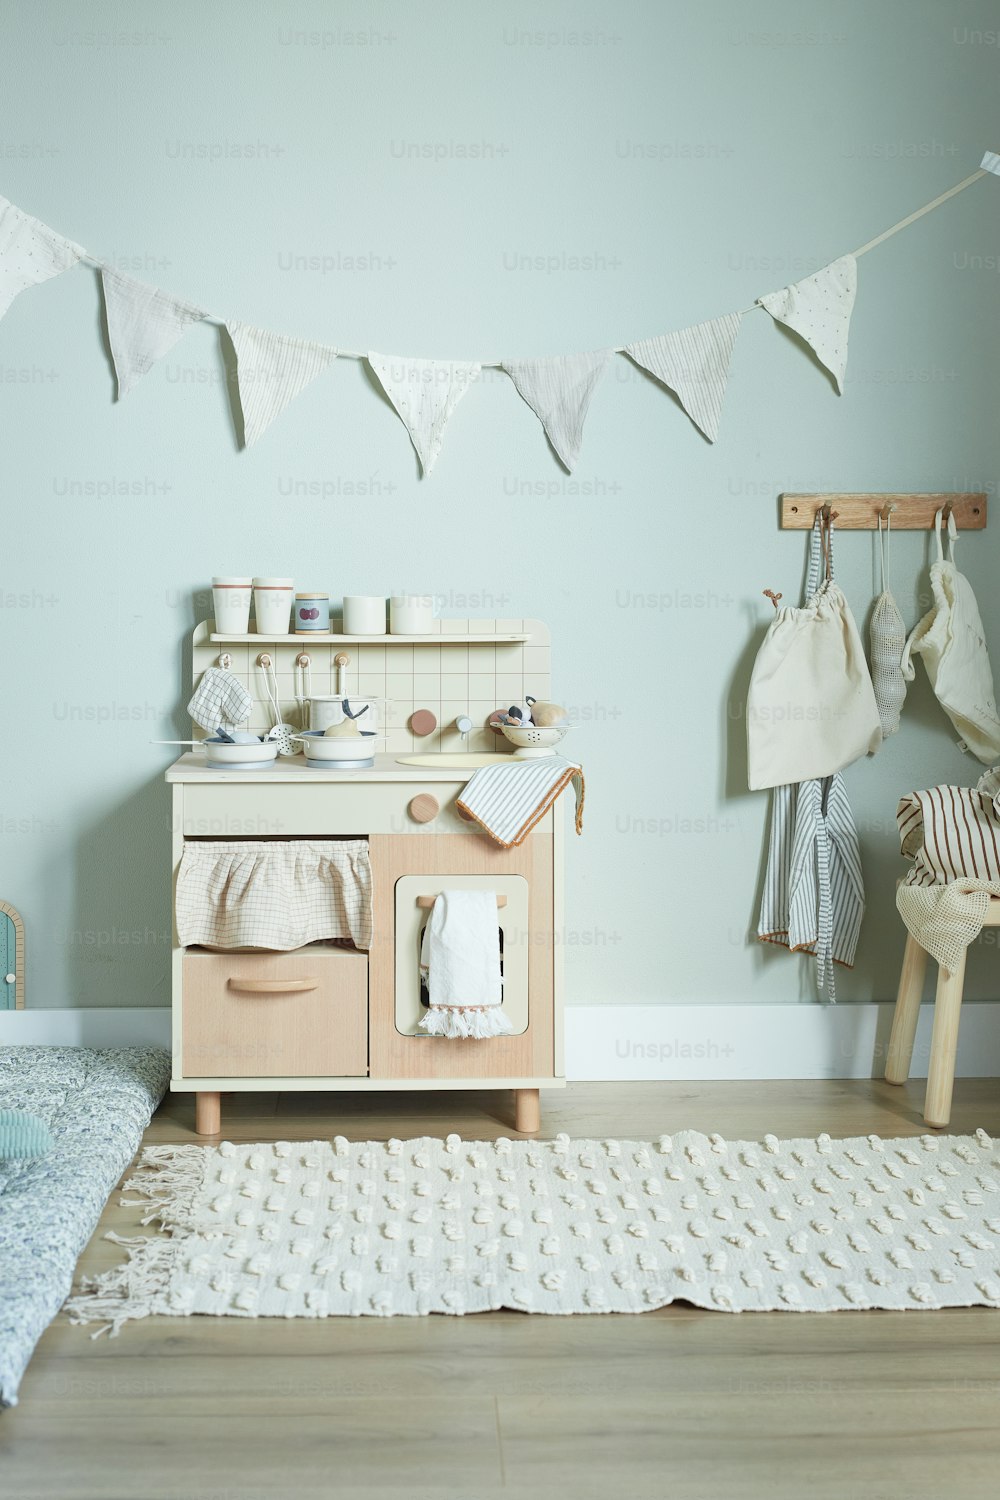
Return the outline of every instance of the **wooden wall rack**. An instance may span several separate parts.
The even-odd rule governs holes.
[[[987,495],[982,492],[897,493],[866,492],[862,493],[785,493],[780,496],[781,529],[811,530],[817,511],[827,505],[834,514],[837,531],[855,529],[876,530],[879,514],[885,520],[891,515],[891,530],[932,530],[936,511],[951,512],[958,530],[981,530],[987,525]]]

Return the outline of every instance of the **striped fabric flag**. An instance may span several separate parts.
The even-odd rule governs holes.
[[[407,429],[419,458],[424,477],[430,474],[441,450],[445,428],[455,408],[471,383],[480,377],[481,365],[473,362],[452,362],[384,355],[369,352],[368,362]]]
[[[611,353],[605,350],[535,360],[505,361],[501,364],[522,397],[540,420],[552,447],[566,469],[572,471],[581,450],[584,424],[591,400]]]
[[[691,419],[710,441],[714,442],[718,434],[731,357],[742,322],[742,315],[736,312],[671,333],[625,345],[625,352],[638,364],[674,393]]]
[[[805,279],[756,300],[774,318],[789,327],[810,345],[818,358],[834,377],[838,392],[842,393],[847,366],[849,329],[857,288],[857,263],[852,254],[842,257]]]
[[[21,291],[55,276],[75,265],[85,253],[84,248],[64,238],[36,219],[24,213],[5,198],[0,197],[0,318],[4,315]]]
[[[516,847],[522,843],[563,790],[572,782],[576,793],[575,825],[577,833],[581,833],[585,792],[582,768],[557,755],[520,762],[507,756],[497,765],[476,770],[455,804],[482,826],[493,840],[505,848]]]
[[[243,414],[245,447],[252,446],[274,420],[306,386],[329,368],[338,355],[335,348],[292,338],[233,321],[226,326],[237,353],[237,371],[240,402]]]
[[[156,362],[172,348],[191,324],[206,318],[206,312],[171,296],[152,285],[146,284],[105,267],[101,269],[110,345],[116,372],[119,400],[132,389]]]

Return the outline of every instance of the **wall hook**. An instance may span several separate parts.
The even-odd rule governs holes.
[[[770,599],[776,611],[779,607],[779,602],[783,597],[782,593],[773,591],[768,589],[762,591],[764,596]]]
[[[230,670],[232,663],[232,655],[228,652],[221,652],[218,658],[218,664],[221,669],[226,670]]]
[[[337,670],[337,691],[338,695],[343,696],[345,690],[344,685],[344,673],[346,668],[351,662],[351,658],[348,653],[341,651],[334,656],[334,665]]]

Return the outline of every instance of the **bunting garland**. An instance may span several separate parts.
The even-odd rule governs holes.
[[[575,354],[545,359],[503,362],[502,367],[541,422],[553,450],[568,471],[573,470],[581,448],[584,424],[592,397],[612,351],[608,349],[594,353]]]
[[[0,197],[0,318],[4,315],[20,292],[53,277],[70,268],[86,255],[83,248],[57,234],[39,221],[24,213],[4,198]]]
[[[252,446],[275,419],[305,387],[326,370],[337,357],[337,349],[292,338],[233,321],[226,325],[237,355],[237,380],[244,425],[244,442],[246,447]]]
[[[429,475],[440,452],[445,428],[456,406],[472,381],[478,379],[481,369],[478,363],[448,362],[380,355],[369,351],[368,362],[409,432],[424,475]]]
[[[690,418],[712,443],[716,440],[732,354],[742,321],[742,313],[734,313],[680,331],[626,345],[625,352],[675,394]]]
[[[191,323],[203,320],[207,315],[205,311],[172,298],[155,287],[138,281],[105,267],[102,278],[110,346],[117,377],[118,398],[122,399],[152,366],[172,348]]]
[[[578,460],[589,406],[612,354],[624,354],[673,393],[692,422],[711,443],[717,439],[733,353],[745,313],[760,308],[805,340],[842,394],[846,377],[850,323],[857,294],[857,259],[987,175],[1000,176],[1000,152],[987,151],[978,170],[848,255],[843,255],[799,281],[756,298],[750,308],[612,348],[537,359],[446,361],[344,350],[220,318],[157,287],[138,282],[104,263],[0,196],[0,319],[23,290],[53,278],[83,260],[101,271],[110,348],[121,400],[196,322],[209,321],[227,329],[236,352],[238,392],[246,447],[252,447],[289,404],[340,357],[366,360],[410,436],[424,476],[430,475],[440,454],[446,427],[459,401],[487,367],[502,369],[537,417],[558,460],[571,472]]]
[[[857,264],[854,256],[848,254],[808,277],[775,293],[768,294],[758,299],[759,304],[775,318],[800,335],[813,349],[817,357],[833,376],[838,392],[842,394],[847,365],[849,328],[857,289]]]

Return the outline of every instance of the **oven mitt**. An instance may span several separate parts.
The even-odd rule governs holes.
[[[206,670],[187,707],[187,711],[195,722],[208,733],[214,733],[220,724],[226,728],[244,723],[248,720],[253,706],[252,696],[233,673],[214,666]]]

